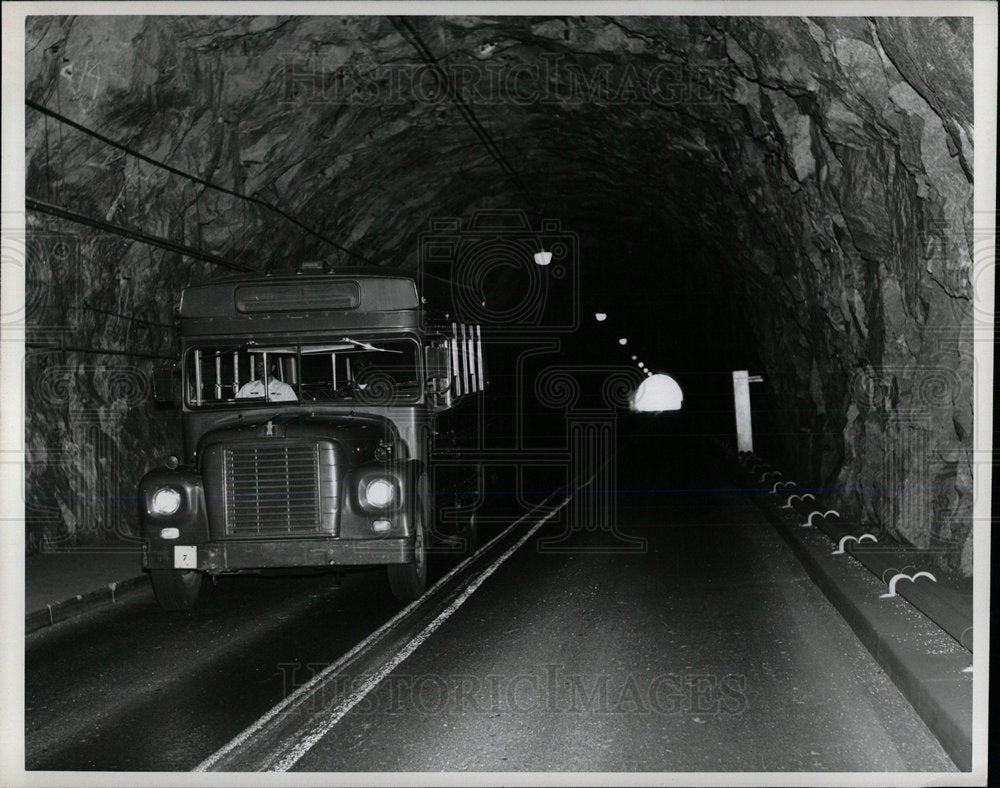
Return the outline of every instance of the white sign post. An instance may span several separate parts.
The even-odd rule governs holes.
[[[732,371],[733,381],[735,411],[738,452],[753,451],[752,423],[749,387],[749,382],[762,382],[763,378],[759,376],[750,376],[747,370]]]

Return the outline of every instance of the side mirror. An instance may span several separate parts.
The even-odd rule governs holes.
[[[445,377],[431,376],[426,376],[424,383],[424,390],[427,395],[444,395],[451,391],[452,381]]]
[[[174,365],[158,367],[153,371],[153,400],[157,405],[166,407],[179,405],[181,398],[181,371],[178,365]]]
[[[450,374],[450,354],[448,346],[444,344],[432,344],[425,347],[424,351],[425,363],[424,392],[435,410],[448,408],[451,404],[451,398],[450,393],[452,385]]]

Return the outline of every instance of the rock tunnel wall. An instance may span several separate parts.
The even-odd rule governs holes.
[[[777,449],[835,504],[917,546],[938,549],[940,566],[971,573],[972,341],[972,25],[969,19],[759,18],[454,18],[411,20],[519,176],[540,193],[541,211],[579,233],[584,287],[601,288],[602,259],[588,254],[599,238],[632,237],[637,227],[661,227],[703,253],[667,260],[644,248],[634,264],[671,270],[711,265],[714,285],[736,296],[774,401],[782,403]],[[27,23],[26,97],[157,160],[279,207],[311,228],[380,264],[417,266],[417,237],[434,217],[466,216],[479,207],[523,207],[523,196],[472,132],[398,25],[385,18],[34,17]],[[32,544],[44,535],[84,542],[110,535],[91,512],[66,500],[105,500],[113,476],[122,533],[133,519],[130,492],[141,473],[176,444],[173,422],[147,405],[148,373],[158,356],[176,352],[171,313],[184,282],[225,270],[33,211],[28,213],[30,353],[27,364],[28,492],[58,502],[28,507]],[[214,191],[123,153],[28,108],[27,112],[27,196],[191,246],[258,270],[271,263],[324,256],[344,265],[349,257],[260,205]],[[133,355],[100,355],[44,349],[51,344],[124,350]],[[96,438],[115,456],[102,462]]]

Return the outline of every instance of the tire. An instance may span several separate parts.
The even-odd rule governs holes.
[[[423,502],[427,499],[425,494],[419,498],[415,507],[414,522],[415,526],[414,559],[412,563],[387,565],[387,571],[389,584],[393,594],[399,602],[411,602],[419,598],[426,589],[428,556],[424,506]],[[422,494],[427,491],[420,487]]]
[[[162,609],[171,611],[186,610],[193,607],[199,594],[202,580],[202,573],[191,570],[163,569],[150,569],[150,578],[156,600]]]

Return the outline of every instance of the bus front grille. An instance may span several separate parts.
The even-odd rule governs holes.
[[[226,534],[237,536],[297,534],[319,533],[324,518],[321,511],[320,446],[315,443],[287,443],[283,441],[265,445],[228,445],[223,452]]]

